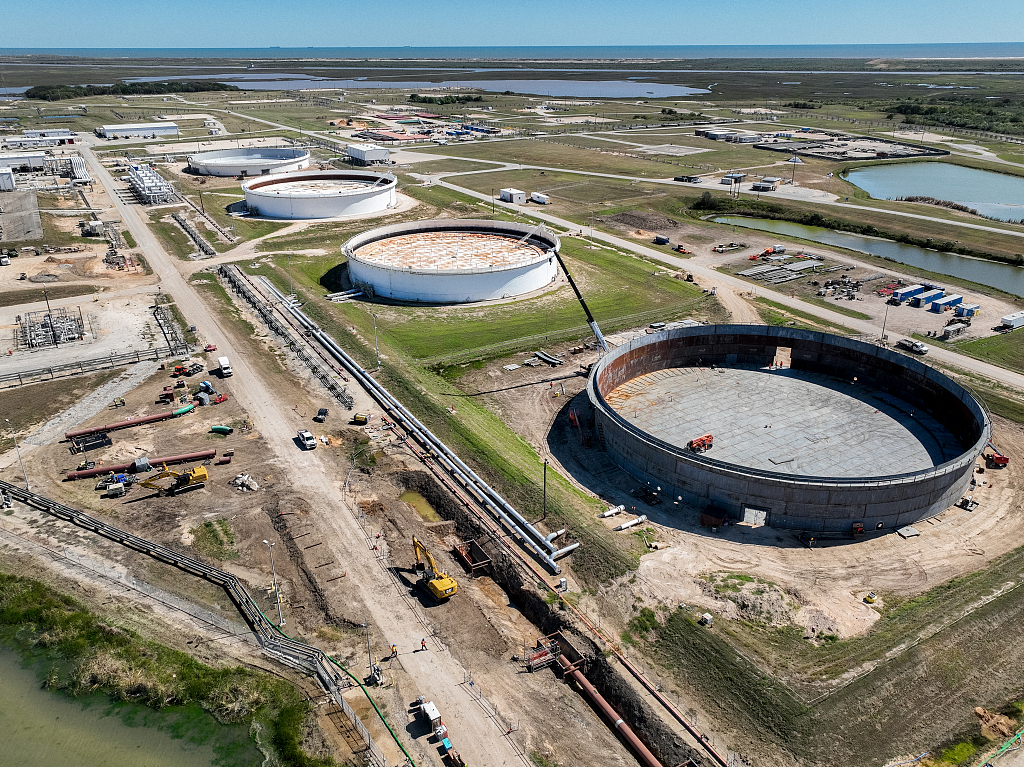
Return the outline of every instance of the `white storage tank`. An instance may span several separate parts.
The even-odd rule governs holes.
[[[378,296],[394,300],[439,304],[454,304],[509,298],[541,289],[556,281],[558,270],[555,254],[560,246],[559,238],[544,229],[509,222],[476,220],[433,220],[387,226],[365,232],[350,239],[341,249],[348,261],[350,281],[369,297]]]
[[[210,151],[188,156],[187,161],[191,171],[203,175],[224,176],[255,176],[306,169],[310,163],[310,153],[306,149],[287,147],[252,147]],[[219,129],[210,130],[211,136]]]
[[[367,171],[306,171],[268,175],[252,179],[242,185],[246,204],[252,214],[269,218],[292,219],[319,219],[378,213],[395,206],[397,179],[390,173]]]
[[[500,189],[500,201],[516,204],[526,204],[526,194],[524,191],[512,188]]]

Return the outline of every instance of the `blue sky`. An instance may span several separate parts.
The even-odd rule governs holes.
[[[526,45],[669,45],[893,43],[1014,41],[1024,39],[1024,4],[1018,0],[820,0],[816,2],[772,2],[768,0],[438,0],[370,0],[327,3],[320,0],[163,0],[154,3],[135,0],[5,0],[1,3],[5,45],[19,47],[232,47]]]

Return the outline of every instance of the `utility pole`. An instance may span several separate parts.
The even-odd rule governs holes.
[[[888,299],[886,302],[882,328],[881,335],[879,340],[884,342],[885,338],[885,329],[887,320],[887,316],[890,304]]]
[[[30,490],[29,482],[20,451],[20,447],[16,435],[9,419],[5,419],[6,422],[11,429],[11,430],[22,471],[26,486],[26,490]]]
[[[42,292],[47,305],[47,315],[49,319],[49,323],[51,332],[51,336],[55,347],[59,347],[53,321],[50,305],[48,299],[48,290],[44,289]]]
[[[369,669],[372,674],[373,670],[373,661],[370,644],[369,630],[369,626],[368,617],[364,619],[364,624],[362,624],[366,630],[366,638],[368,657],[368,661]]]
[[[274,543],[264,540],[263,542],[269,547],[272,564],[273,582],[279,616],[279,626],[284,626],[285,624],[283,617],[280,598],[280,594],[276,577],[276,568],[274,562],[273,549]]]
[[[546,518],[546,510],[547,488],[547,471],[549,463],[548,459],[545,459],[544,463],[543,478],[543,513],[542,520]]]
[[[371,314],[373,319],[374,327],[374,340],[375,344],[376,364],[376,369],[379,370],[381,365],[380,364],[380,357],[377,336],[377,327],[376,320],[377,318],[375,314]]]
[[[293,282],[292,274],[290,268],[290,253],[288,253],[286,257],[287,261],[287,267],[289,278],[289,296],[294,295]]]

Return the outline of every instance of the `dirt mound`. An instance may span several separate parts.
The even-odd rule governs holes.
[[[722,611],[726,618],[741,619],[764,625],[783,626],[793,623],[799,606],[793,602],[792,598],[776,584],[740,573],[719,572],[698,581],[698,585],[705,594],[725,604]]]
[[[679,222],[660,214],[644,211],[629,211],[610,216],[606,220],[626,226],[632,229],[639,229],[653,231],[672,229],[679,226]]]
[[[981,707],[977,707],[973,710],[978,717],[984,733],[994,738],[1005,737],[1011,737],[1015,732],[1013,721],[1006,716],[995,712],[989,711]]]

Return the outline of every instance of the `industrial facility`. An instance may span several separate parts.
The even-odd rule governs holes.
[[[211,151],[189,156],[187,160],[190,171],[201,175],[224,176],[255,176],[301,170],[310,166],[310,154],[306,149],[282,147],[252,147]]]
[[[561,246],[558,237],[542,228],[498,221],[470,220],[432,220],[382,227],[355,236],[342,247],[342,253],[348,259],[351,282],[368,295],[403,301],[442,304],[462,303],[509,298],[541,289],[555,281],[558,271],[555,254]]]
[[[179,130],[177,124],[170,122],[162,122],[160,123],[126,124],[103,125],[95,129],[95,134],[100,137],[110,139],[141,138],[153,138],[179,135]]]
[[[329,171],[301,172],[263,176],[243,184],[246,205],[251,214],[270,218],[291,219],[321,219],[383,212],[396,204],[396,179],[392,174],[370,171]]]
[[[975,461],[990,441],[991,423],[985,408],[964,388],[938,371],[910,357],[875,345],[824,333],[772,326],[723,325],[677,329],[640,337],[615,349],[596,364],[587,388],[599,434],[614,462],[667,501],[699,507],[708,518],[815,532],[836,532],[901,528],[940,513],[959,501],[972,482]]]
[[[171,185],[154,169],[149,164],[129,166],[128,182],[132,190],[141,203],[147,204],[164,203],[171,202],[174,198],[175,194]]]

